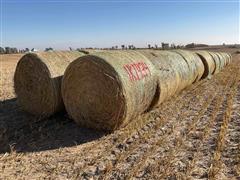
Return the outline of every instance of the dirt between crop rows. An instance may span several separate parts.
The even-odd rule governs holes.
[[[18,104],[14,94],[12,78],[16,61],[2,66],[1,84],[2,88],[0,96],[1,100],[0,107],[0,179],[40,179],[44,178],[55,179],[240,179],[240,55],[235,55],[233,63],[210,79],[206,79],[196,83],[157,108],[137,118],[125,128],[108,134],[77,126],[64,112],[44,120],[40,120],[22,111]]]

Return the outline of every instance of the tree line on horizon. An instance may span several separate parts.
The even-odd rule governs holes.
[[[204,44],[200,44],[192,43],[185,45],[176,45],[173,43],[171,44],[162,42],[160,46],[156,44],[152,45],[153,44],[148,44],[146,48],[149,49],[176,49],[189,48],[204,47],[208,47],[208,45]],[[18,49],[15,47],[0,47],[0,54],[13,54],[30,52],[34,52],[38,51],[34,48],[30,49],[28,48],[22,49]],[[75,50],[79,51],[86,49],[110,49],[108,50],[115,49],[120,49],[124,50],[129,49],[129,50],[140,49],[135,46],[131,44],[132,45],[129,45],[113,46],[109,48],[96,48],[92,47],[82,48],[78,48]],[[233,47],[240,47],[237,45],[225,45],[225,43],[221,44],[224,46]],[[49,48],[45,48],[45,51],[51,51],[55,50],[51,47],[47,47]],[[72,51],[74,50],[73,48],[69,47],[69,50]]]

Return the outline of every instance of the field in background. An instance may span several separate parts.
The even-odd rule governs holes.
[[[93,177],[101,179],[119,178],[164,179],[182,179],[187,177],[197,179],[232,179],[240,176],[240,55],[234,55],[234,62],[211,79],[198,82],[185,90],[177,96],[162,104],[162,106],[139,117],[124,129],[120,130],[108,135],[103,133],[77,126],[64,112],[40,121],[35,117],[23,112],[17,103],[13,88],[13,75],[18,59],[23,55],[1,55],[0,65],[0,145],[1,149],[0,158],[0,179],[27,178],[39,178],[48,177],[60,179],[65,178],[89,178]],[[210,50],[234,52],[238,49],[214,48]]]

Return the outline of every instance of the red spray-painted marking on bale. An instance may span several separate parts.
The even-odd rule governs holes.
[[[142,79],[146,77],[151,75],[150,69],[148,67],[146,63],[142,62],[138,62],[138,63],[127,64],[123,66],[124,68],[128,74],[130,80],[133,81],[137,81]]]

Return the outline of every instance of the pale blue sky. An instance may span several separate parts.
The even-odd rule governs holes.
[[[110,47],[114,45],[129,44],[133,44],[138,47],[146,47],[148,43],[157,44],[164,42],[183,44],[194,42],[199,43],[217,44],[228,43],[239,43],[239,1],[223,1],[162,1],[89,1],[68,1],[60,0],[56,1],[42,0],[1,0],[1,25],[1,36],[1,46],[11,46],[19,48],[23,48],[27,47],[32,48],[43,49],[50,46],[56,49],[65,49],[69,47]]]

